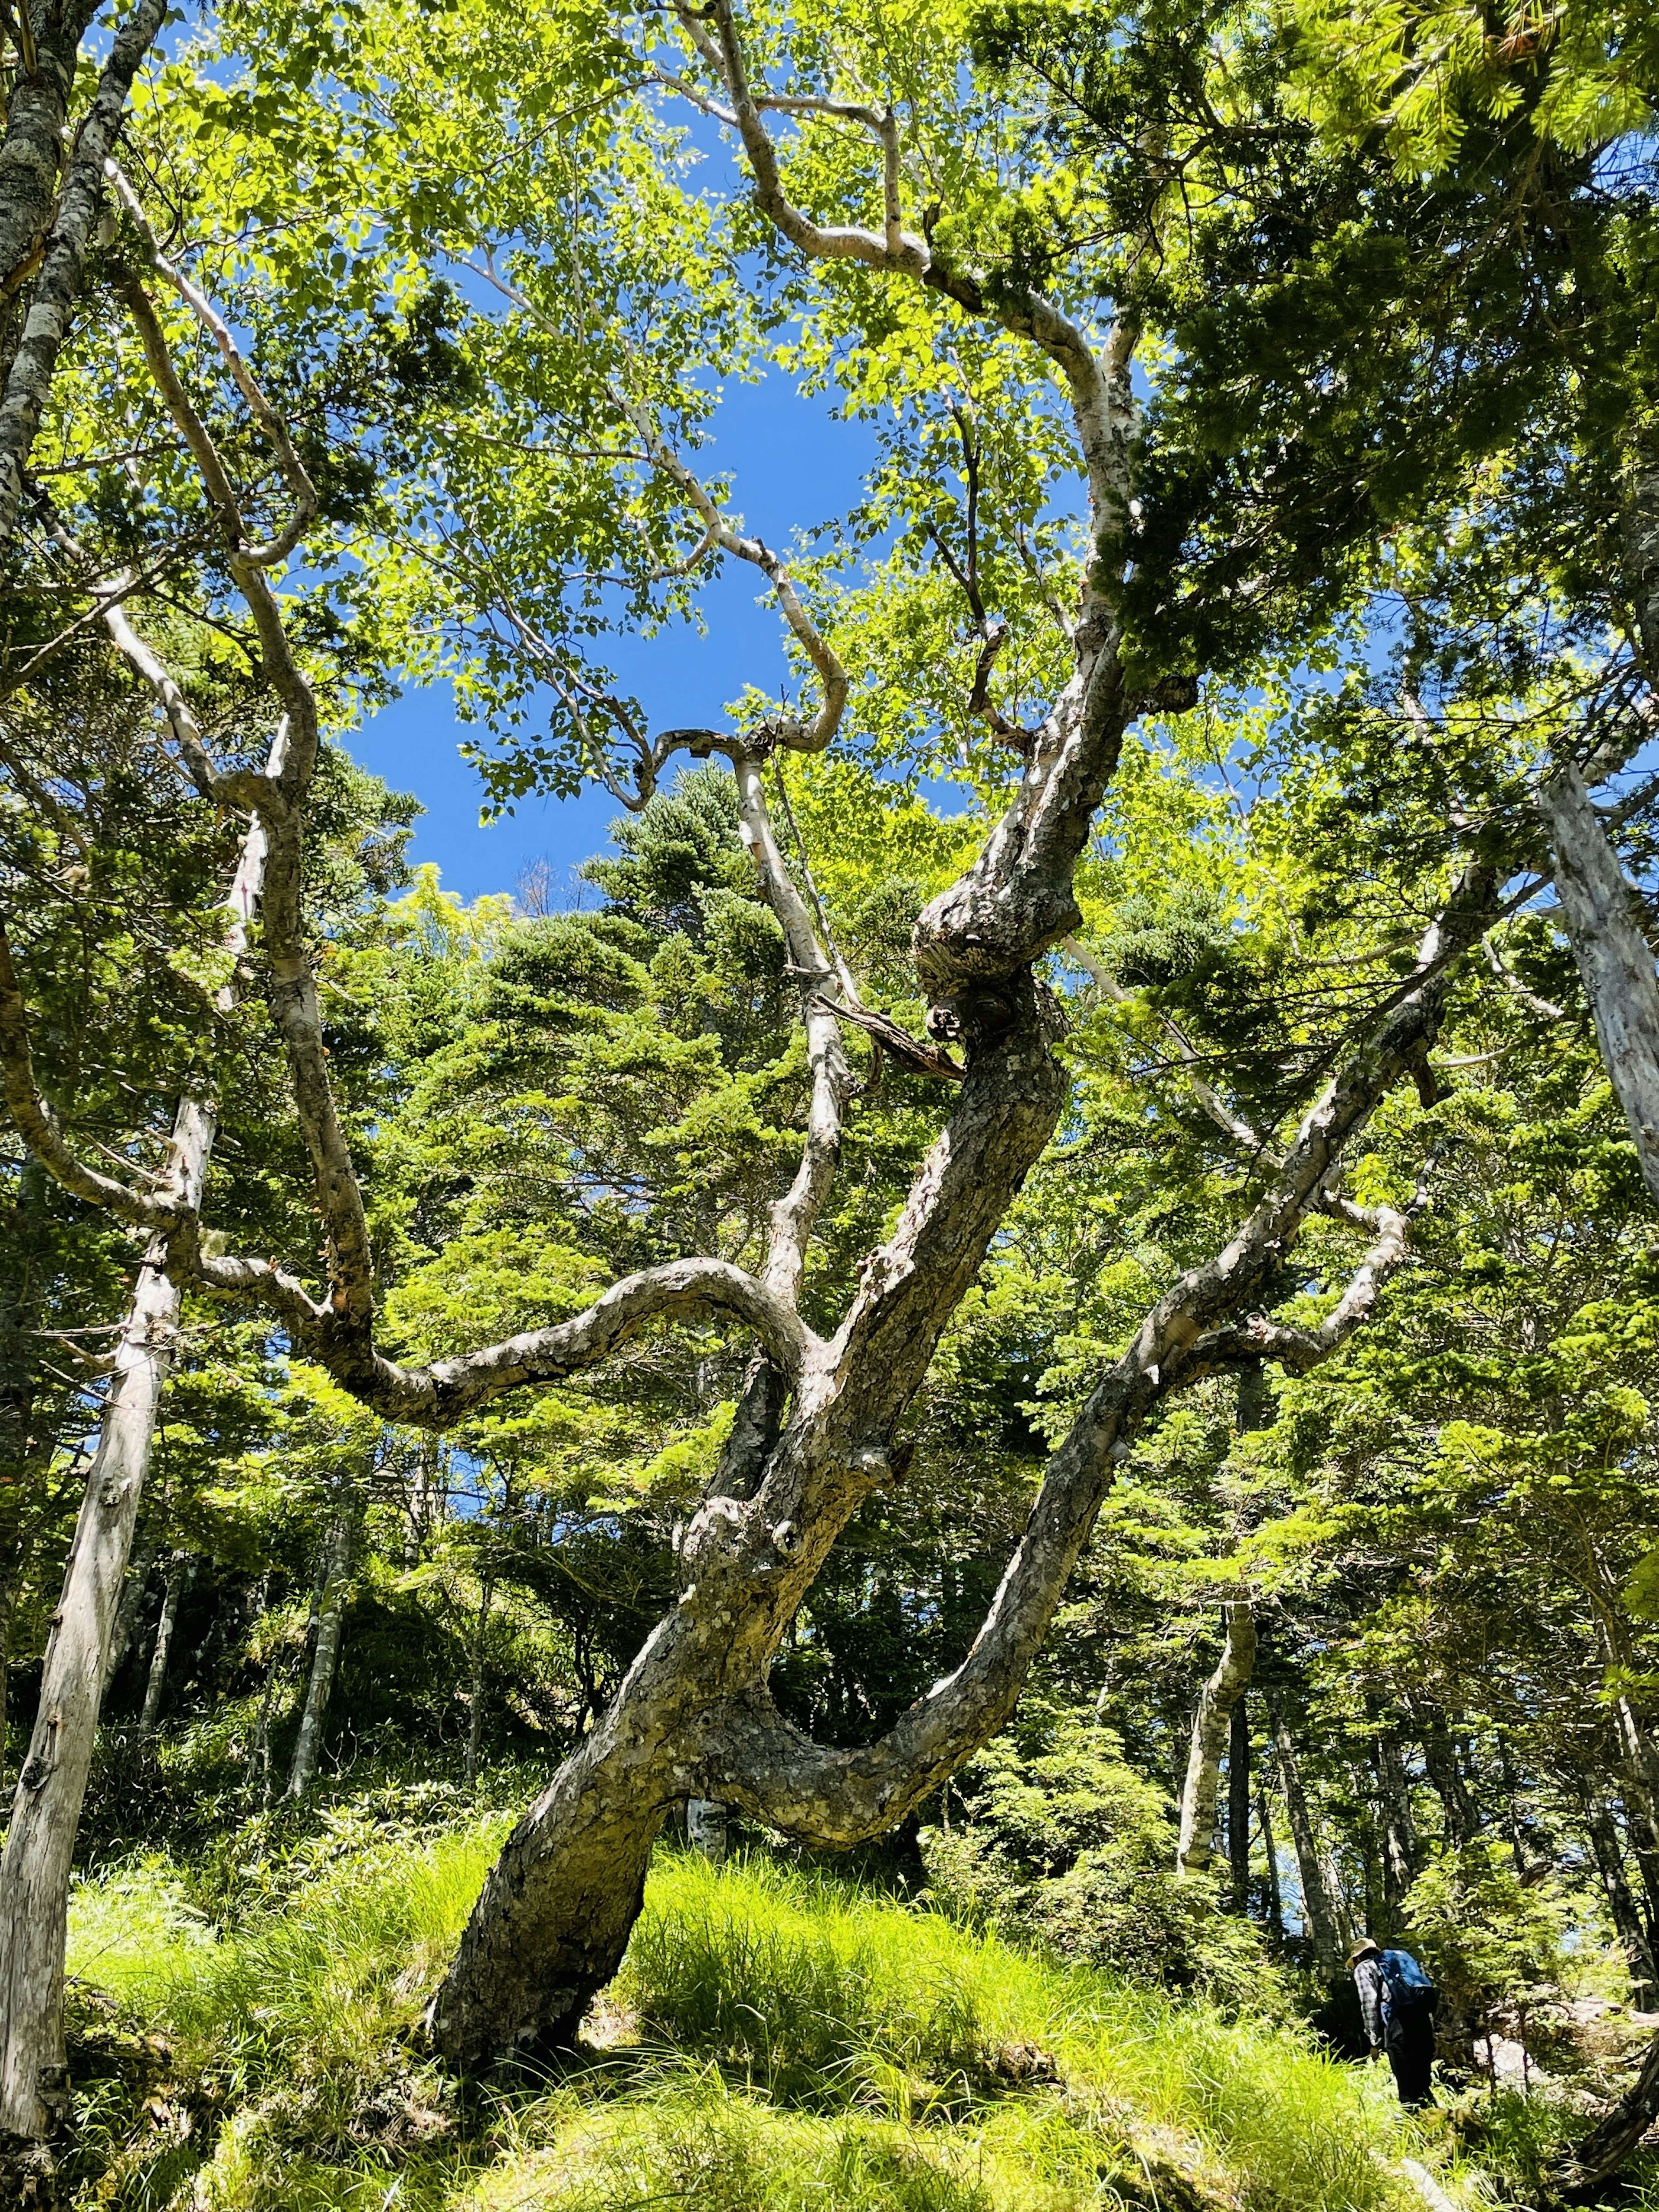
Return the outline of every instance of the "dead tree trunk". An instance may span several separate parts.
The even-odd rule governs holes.
[[[302,1801],[314,1782],[319,1761],[323,1723],[336,1677],[343,1635],[344,1617],[362,1511],[361,1500],[354,1489],[347,1487],[337,1498],[323,1539],[320,1579],[322,1587],[318,1604],[313,1656],[285,1794],[289,1801]]]
[[[1635,916],[1634,896],[1577,766],[1569,762],[1553,775],[1540,791],[1539,802],[1548,834],[1562,917],[1594,1019],[1603,1061],[1634,1139],[1641,1171],[1656,1203],[1659,1203],[1659,988],[1653,955]]]
[[[63,2106],[65,2058],[63,2021],[63,1975],[68,1895],[75,1841],[90,1766],[117,1613],[149,1462],[158,1402],[173,1351],[181,1294],[166,1268],[166,1241],[159,1232],[149,1243],[113,1358],[111,1384],[43,1665],[39,1711],[17,1789],[0,1869],[0,2137],[45,2138]],[[192,1098],[178,1108],[167,1164],[167,1182],[186,1209],[198,1211],[217,1122],[211,1103]],[[246,833],[228,901],[228,945],[240,952],[260,888],[267,849],[266,831],[257,818]]]
[[[1275,1705],[1269,1711],[1280,1785],[1286,1808],[1298,1870],[1304,1925],[1317,1972],[1334,1975],[1340,1960],[1340,1933],[1319,1850],[1317,1834],[1301,1780],[1292,1739],[1282,1711]]]
[[[1249,1899],[1249,1855],[1251,1811],[1251,1759],[1247,1693],[1242,1690],[1231,1712],[1228,1756],[1228,1849],[1232,1910],[1242,1917],[1248,1912]]]
[[[158,1724],[165,1692],[167,1667],[180,1604],[188,1584],[191,1564],[188,1553],[179,1549],[172,1555],[163,1588],[163,1594],[139,1724],[140,1736],[151,1736]]]
[[[1639,2008],[1650,2009],[1659,1997],[1659,1982],[1648,1934],[1627,1879],[1618,1832],[1607,1802],[1599,1791],[1592,1790],[1585,1800],[1585,1825],[1614,1927],[1630,1970],[1634,1999]]]
[[[1233,1713],[1243,1696],[1255,1665],[1256,1638],[1253,1604],[1247,1597],[1230,1601],[1224,1608],[1224,1634],[1222,1658],[1202,1687],[1194,1721],[1187,1771],[1181,1797],[1176,1865],[1182,1873],[1200,1873],[1208,1869],[1213,1855],[1220,1760],[1228,1743]]]

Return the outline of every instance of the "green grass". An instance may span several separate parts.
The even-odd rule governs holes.
[[[715,1875],[695,1857],[660,1854],[623,1973],[602,2008],[603,2048],[557,2081],[464,2106],[410,2037],[499,1843],[500,1819],[433,1830],[341,1816],[319,1838],[246,1880],[256,1902],[231,1924],[213,1925],[203,1907],[223,1896],[164,1860],[129,1863],[81,1886],[72,1917],[70,1960],[84,2020],[81,2205],[131,2212],[633,2212],[683,2205],[709,2212],[1076,2212],[1133,2205],[1178,2212],[1389,2212],[1419,2202],[1393,2164],[1405,2149],[1429,2157],[1378,2075],[1328,2063],[1298,2033],[1044,1963],[920,1908],[756,1857]]]

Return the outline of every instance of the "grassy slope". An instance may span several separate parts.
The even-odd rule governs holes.
[[[234,1928],[216,1932],[164,1862],[119,1869],[81,1887],[73,1919],[70,1961],[88,2031],[76,2071],[85,2090],[83,2203],[155,2212],[317,2212],[333,2206],[419,2212],[609,2212],[685,2203],[702,2212],[999,2212],[1159,2204],[1169,2212],[1380,2212],[1422,2202],[1389,2164],[1410,2146],[1383,2080],[1324,2061],[1294,2031],[1245,2022],[1041,1962],[914,1907],[758,1860],[714,1875],[698,1859],[662,1855],[621,1981],[601,2009],[592,2062],[553,2083],[492,2092],[469,2111],[405,2039],[495,1852],[500,1822],[441,1832],[340,1830],[320,1839]]]

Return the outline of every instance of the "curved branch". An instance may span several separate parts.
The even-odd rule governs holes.
[[[472,1352],[415,1368],[402,1366],[375,1350],[368,1329],[311,1300],[295,1279],[258,1261],[203,1258],[197,1276],[207,1287],[252,1297],[283,1318],[305,1352],[368,1407],[386,1419],[436,1431],[450,1427],[471,1412],[516,1388],[560,1382],[599,1365],[652,1321],[704,1309],[725,1314],[752,1330],[775,1365],[792,1382],[817,1340],[780,1292],[731,1263],[710,1259],[685,1259],[642,1271],[616,1284],[585,1311],[563,1322],[521,1334]]]

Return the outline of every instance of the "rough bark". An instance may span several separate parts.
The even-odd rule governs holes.
[[[285,1795],[289,1801],[303,1801],[314,1781],[319,1761],[323,1724],[337,1674],[343,1633],[344,1616],[362,1516],[362,1504],[354,1491],[348,1490],[337,1499],[325,1534],[321,1559],[321,1592],[318,1603],[312,1657]]]
[[[1599,1791],[1592,1790],[1585,1802],[1585,1828],[1607,1901],[1614,1928],[1630,1971],[1634,2001],[1640,2008],[1650,2008],[1659,1998],[1659,1980],[1648,1935],[1626,1874],[1623,1853],[1616,1826],[1607,1802]]]
[[[1328,1976],[1335,1973],[1340,1961],[1340,1930],[1319,1851],[1317,1834],[1301,1779],[1293,1740],[1282,1710],[1273,1705],[1269,1711],[1281,1791],[1285,1800],[1298,1870],[1304,1925],[1316,1971]]]
[[[1594,2204],[1659,2115],[1659,2037],[1655,2037],[1636,2080],[1595,2127],[1555,2163],[1547,2179],[1547,2201],[1565,2205]]]
[[[1391,1925],[1396,1924],[1399,1911],[1418,1870],[1417,1838],[1411,1806],[1409,1784],[1399,1735],[1390,1729],[1375,1739],[1374,1748],[1380,1814],[1379,1829],[1384,1909]]]
[[[1247,1693],[1242,1690],[1230,1714],[1228,1758],[1228,1810],[1227,1837],[1232,1910],[1241,1917],[1248,1913],[1249,1899],[1251,1797],[1251,1757]]]
[[[1448,1847],[1455,1850],[1474,1838],[1480,1830],[1480,1816],[1463,1777],[1454,1741],[1443,1718],[1437,1711],[1418,1709],[1418,1725],[1427,1777],[1443,1808],[1444,1842]]]
[[[192,1564],[187,1553],[179,1549],[172,1554],[163,1586],[163,1592],[139,1723],[140,1736],[151,1736],[158,1727],[166,1690],[167,1671],[179,1612],[188,1585]]]
[[[686,1810],[688,1843],[711,1863],[717,1866],[724,1863],[728,1850],[728,1819],[726,1807],[718,1800],[695,1797],[687,1801]]]
[[[113,149],[134,75],[161,27],[167,0],[141,0],[117,33],[89,109],[79,125],[64,183],[44,232],[33,296],[0,401],[0,544],[15,527],[27,465],[75,305],[82,289],[87,253],[103,191],[103,166]],[[34,97],[15,136],[9,115],[3,149],[0,149],[0,195],[15,199],[15,210],[0,204],[0,255],[21,250],[20,260],[4,259],[7,289],[27,276],[35,251],[27,228],[37,215],[40,198],[56,176],[59,133],[64,116],[80,33],[95,10],[78,4],[63,13],[62,29],[48,43],[52,58],[39,74],[51,83],[23,78]]]
[[[1555,771],[1540,792],[1540,806],[1547,826],[1561,915],[1594,1019],[1602,1058],[1634,1141],[1644,1180],[1659,1204],[1659,989],[1652,952],[1638,922],[1633,893],[1589,798],[1583,775],[1571,762]]]
[[[1181,1799],[1176,1864],[1182,1873],[1200,1873],[1208,1869],[1213,1855],[1220,1760],[1228,1746],[1233,1711],[1239,1706],[1253,1672],[1257,1644],[1254,1606],[1247,1597],[1229,1601],[1224,1609],[1224,1649],[1217,1667],[1203,1685],[1194,1719],[1188,1765]]]

